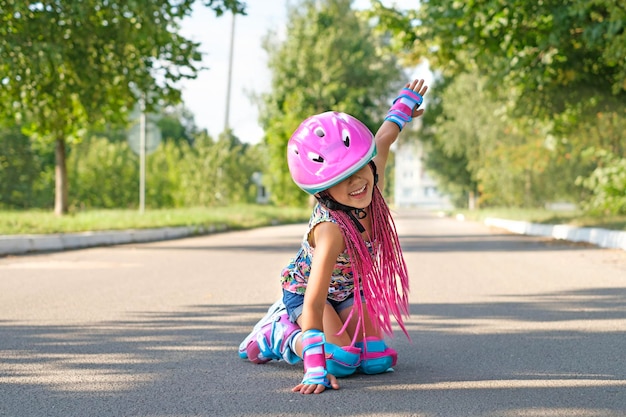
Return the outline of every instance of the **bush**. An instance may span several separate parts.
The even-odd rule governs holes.
[[[599,150],[591,149],[587,152],[593,152],[598,161],[598,167],[586,178],[579,177],[576,182],[589,190],[591,194],[589,199],[583,205],[584,209],[592,213],[605,214],[626,214],[626,158],[621,158],[605,150]]]
[[[93,137],[82,142],[71,149],[67,162],[69,185],[69,205],[71,209],[98,208],[129,208],[138,206],[139,174],[139,161],[125,142],[111,142],[107,139],[102,137]]]
[[[39,149],[38,143],[21,133],[19,125],[10,128],[0,130],[0,208],[19,209],[42,208],[51,208],[54,201],[54,151]]]
[[[256,193],[252,191],[252,176],[255,171],[261,171],[263,158],[258,149],[227,138],[215,142],[206,135],[199,135],[192,147],[186,142],[175,143],[169,140],[159,146],[156,151],[146,157],[146,208],[167,208],[228,205],[255,202]],[[113,142],[103,137],[93,137],[73,147],[68,157],[68,175],[70,183],[70,206],[73,210],[89,208],[134,208],[139,206],[139,157],[133,153],[127,143],[121,141]]]

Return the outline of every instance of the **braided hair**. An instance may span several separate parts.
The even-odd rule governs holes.
[[[373,246],[373,254],[369,251],[361,235],[362,227],[357,227],[358,221],[353,213],[348,210],[335,208],[328,211],[342,232],[352,268],[355,294],[364,294],[367,310],[375,328],[391,336],[393,332],[391,320],[392,315],[408,339],[410,339],[403,320],[403,316],[409,317],[408,301],[409,283],[407,267],[404,260],[395,225],[389,209],[378,187],[374,185],[372,199],[369,210],[371,216],[372,234],[369,239]],[[353,343],[360,331],[365,338],[364,312],[362,303],[355,302],[349,317],[340,332],[344,331],[356,311],[358,321]]]

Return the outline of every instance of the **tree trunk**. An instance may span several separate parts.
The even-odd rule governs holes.
[[[62,137],[56,139],[55,146],[55,205],[54,212],[58,217],[66,213],[67,213],[68,203],[68,185],[66,163],[66,150],[65,141]]]
[[[478,202],[477,193],[473,191],[469,191],[468,202],[468,209],[473,211],[474,210],[478,209]]]
[[[524,199],[523,203],[525,207],[532,207],[532,170],[530,169],[526,169],[525,172],[524,195]]]

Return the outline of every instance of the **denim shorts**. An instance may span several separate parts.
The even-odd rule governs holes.
[[[304,301],[304,295],[293,293],[283,289],[283,303],[284,303],[291,322],[295,323],[302,313]],[[338,314],[345,309],[351,308],[354,304],[354,293],[346,299],[342,301],[336,301],[328,299],[327,298],[326,303],[332,306]],[[365,303],[365,298],[361,293],[361,301]]]

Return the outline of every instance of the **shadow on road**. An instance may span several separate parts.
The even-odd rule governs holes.
[[[244,252],[277,253],[283,253],[296,254],[299,248],[299,241],[294,241],[294,243],[290,245],[284,245],[280,246],[274,245],[263,246],[255,245],[222,245],[218,246],[194,245],[177,245],[173,246],[161,244],[158,246],[137,246],[136,249],[153,250],[163,250],[167,251],[176,250],[211,251],[230,253],[235,252]]]
[[[626,289],[591,288],[586,290],[511,297],[510,301],[478,304],[411,304],[412,317],[407,321],[412,343],[398,333],[391,343],[400,353],[396,372],[373,376],[357,375],[343,380],[341,391],[315,396],[292,394],[288,389],[301,379],[301,367],[277,363],[255,365],[237,356],[237,345],[263,314],[268,305],[194,305],[173,313],[130,312],[127,320],[62,326],[30,326],[1,321],[0,415],[41,416],[269,416],[302,415],[331,416],[502,416],[531,415],[622,416],[626,410],[626,366],[624,360],[624,328],[619,326],[626,318]]]
[[[497,252],[562,251],[600,249],[594,245],[556,240],[545,238],[530,237],[508,234],[474,234],[472,235],[401,235],[400,240],[404,252],[419,252],[423,253],[434,252]],[[299,238],[294,238],[291,242],[279,245],[275,244],[263,246],[255,243],[247,245],[237,244],[205,245],[201,244],[195,245],[185,245],[161,243],[157,245],[138,245],[136,249],[153,250],[182,250],[232,252],[259,252],[296,254],[300,243]]]
[[[587,250],[598,247],[594,245],[542,238],[515,235],[511,234],[474,234],[470,235],[405,235],[401,236],[402,251],[409,252],[495,252],[557,251],[582,249]]]

